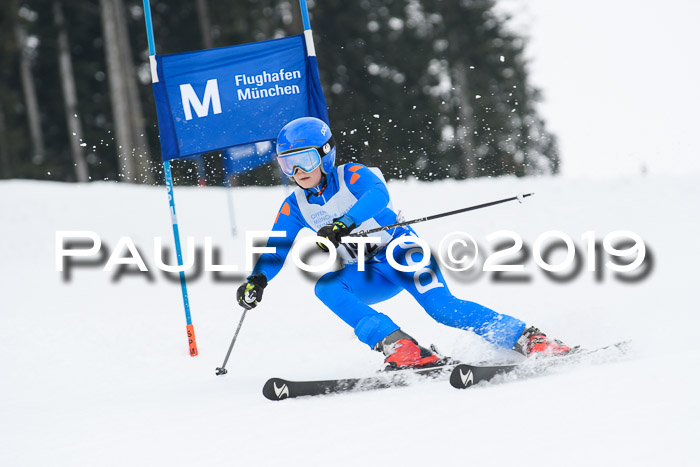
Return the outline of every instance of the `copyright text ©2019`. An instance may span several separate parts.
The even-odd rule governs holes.
[[[523,272],[530,259],[551,278],[563,271],[580,271],[585,266],[586,271],[599,272],[604,267],[618,274],[624,274],[640,269],[650,269],[650,252],[640,236],[632,231],[618,230],[606,234],[601,242],[592,230],[580,235],[585,247],[579,248],[568,233],[552,230],[539,235],[531,248],[524,244],[522,237],[514,231],[500,230],[487,235],[485,239],[492,247],[490,253],[481,258],[482,249],[471,235],[465,232],[451,232],[441,240],[436,256],[441,266],[455,274],[471,269],[498,274]],[[116,267],[135,267],[142,272],[150,271],[139,250],[130,237],[121,237],[106,261],[102,241],[95,231],[56,231],[56,271],[61,272],[79,263],[76,258],[94,258],[101,256],[103,261],[92,261],[92,265],[103,265],[103,271],[110,272]],[[337,259],[337,251],[328,239],[315,236],[298,238],[292,245],[290,256],[297,267],[306,272],[315,273],[331,270]],[[406,272],[418,271],[430,263],[432,255],[430,247],[425,240],[412,236],[405,236],[393,240],[386,247],[387,260],[394,269]],[[168,265],[163,259],[163,239],[154,236],[153,245],[155,268],[167,273],[186,272],[195,267],[195,260],[203,255],[195,254],[196,241],[192,236],[186,239],[182,264]],[[286,231],[247,231],[245,235],[245,271],[252,271],[256,254],[275,253],[275,247],[255,246],[255,242],[272,237],[286,237]],[[237,264],[227,265],[217,264],[218,249],[212,246],[212,237],[204,237],[203,269],[207,272],[240,272]],[[366,246],[378,243],[379,237],[343,237],[342,242],[357,260],[359,270],[364,271]],[[323,242],[329,249],[328,257],[320,264],[306,264],[302,253],[304,247]],[[415,253],[421,255],[420,262],[412,259],[404,266],[394,259],[394,251],[399,246],[411,259]],[[565,253],[563,259],[553,262],[552,257],[562,248]],[[605,253],[609,258],[603,265]]]

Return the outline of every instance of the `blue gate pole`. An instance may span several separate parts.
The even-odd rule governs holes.
[[[309,18],[308,9],[306,0],[299,0],[300,7],[304,29],[304,33],[308,56],[315,56],[315,50]]]
[[[306,0],[299,0],[302,17],[303,24],[304,28],[305,31],[311,29],[310,26],[307,3]]]
[[[190,307],[183,264],[182,251],[178,224],[175,207],[174,194],[174,189],[170,165],[170,161],[164,161],[164,173],[170,208],[170,212],[177,258],[182,295],[186,318],[189,350],[191,356],[198,355],[194,329],[191,318]],[[153,83],[158,82],[158,79],[155,54],[156,56],[150,6],[150,0],[143,0],[144,8],[144,16],[147,32],[149,51],[149,59],[151,68],[151,72]]]

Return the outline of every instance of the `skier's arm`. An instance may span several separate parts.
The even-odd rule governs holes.
[[[273,225],[272,231],[282,231],[286,232],[285,237],[270,237],[267,242],[267,247],[273,247],[276,249],[275,253],[263,253],[258,260],[251,275],[262,274],[269,280],[275,277],[281,269],[296,237],[299,231],[306,226],[302,220],[298,206],[293,194],[285,200],[280,209]]]
[[[346,214],[358,225],[371,218],[377,215],[386,208],[390,201],[390,197],[386,186],[378,176],[373,173],[370,169],[360,164],[347,164],[344,168],[345,172],[344,177],[349,190],[359,199]]]

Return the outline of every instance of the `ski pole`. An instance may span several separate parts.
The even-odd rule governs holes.
[[[529,193],[525,194],[519,194],[516,196],[469,207],[463,208],[456,210],[442,213],[393,224],[373,229],[360,231],[349,236],[364,236],[368,234],[379,232],[394,228],[427,221],[436,219],[465,212],[484,208],[511,201],[518,200],[521,204],[524,198],[534,195],[534,193]]]
[[[241,328],[247,312],[248,310],[244,309],[243,313],[240,320],[237,328],[234,334],[233,338],[229,347],[223,363],[221,367],[216,367],[216,375],[223,375],[227,373],[227,371],[225,368],[226,365]]]

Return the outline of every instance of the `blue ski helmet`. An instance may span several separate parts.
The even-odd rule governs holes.
[[[287,167],[294,156],[303,153],[303,160],[308,162],[310,153],[319,158],[323,174],[327,174],[334,168],[336,152],[334,139],[328,125],[322,120],[312,117],[301,117],[286,124],[279,133],[276,144],[277,158],[283,171],[287,176],[292,177],[295,166],[307,171],[312,166],[298,165]],[[318,165],[317,163],[311,170],[315,169]]]

